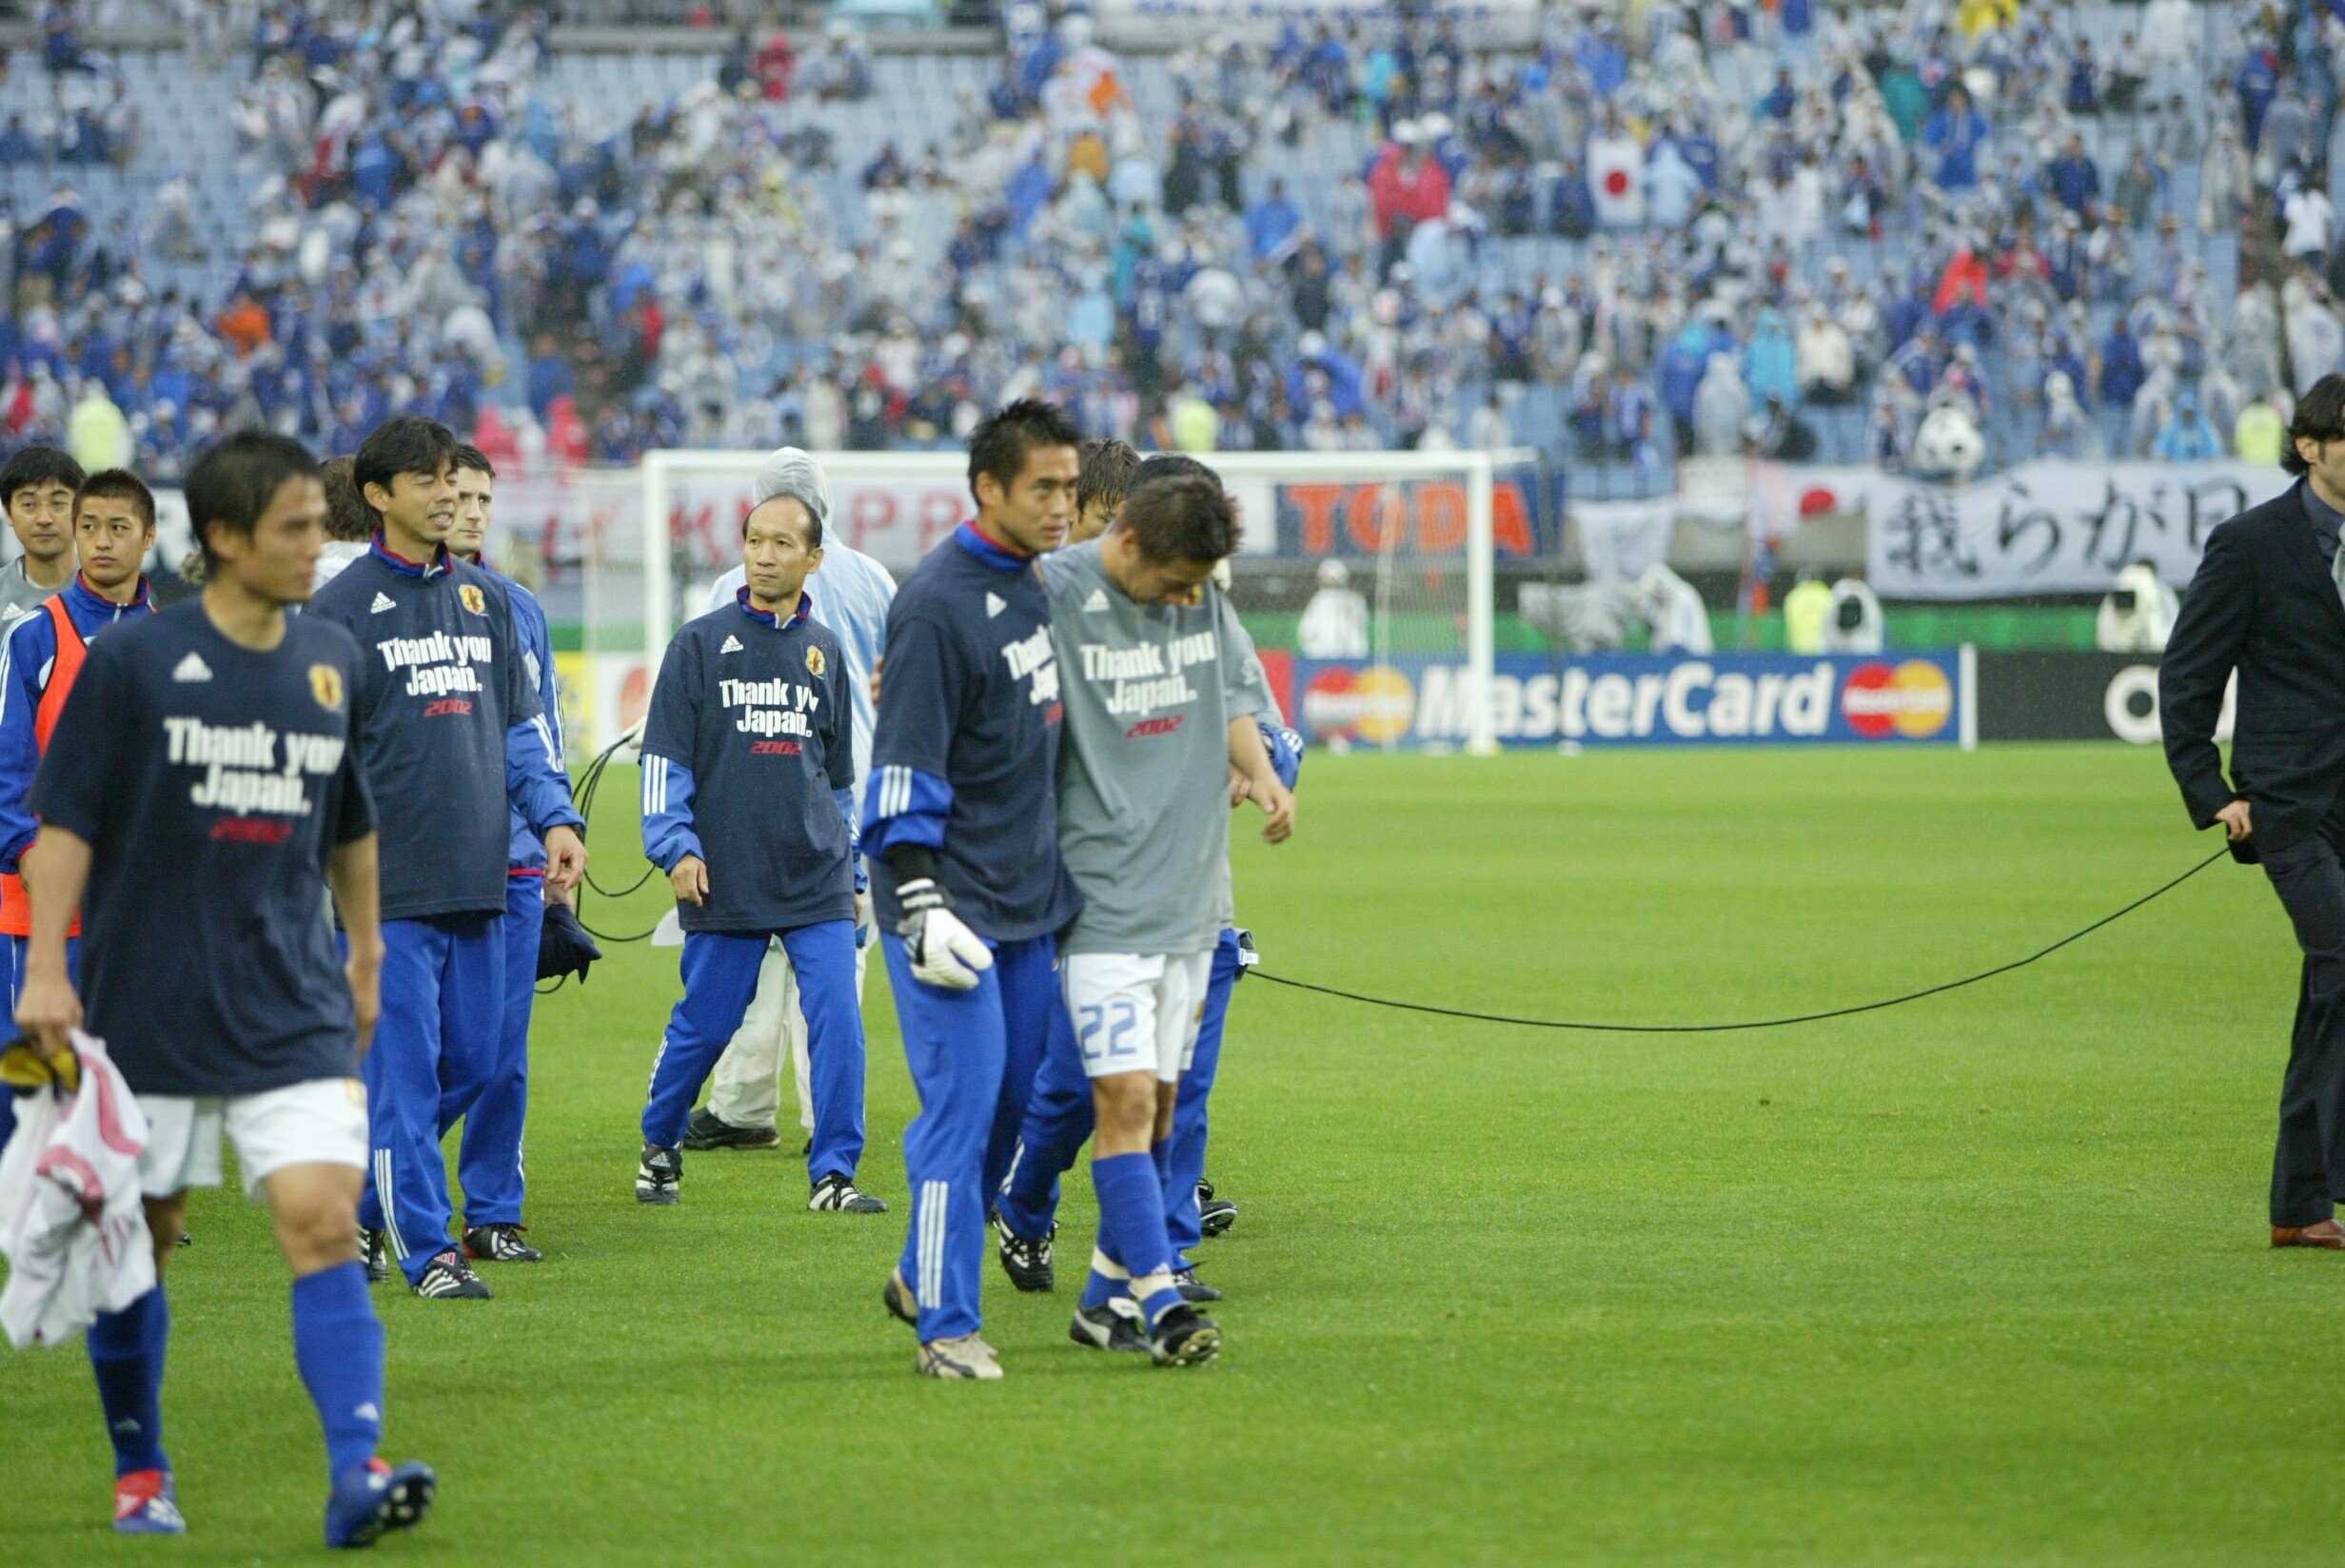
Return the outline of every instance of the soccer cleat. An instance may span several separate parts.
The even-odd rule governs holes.
[[[892,1272],[883,1289],[882,1301],[890,1314],[916,1330],[918,1323],[916,1298],[897,1269]]]
[[[701,1151],[723,1149],[760,1149],[776,1147],[781,1143],[778,1128],[739,1127],[726,1122],[704,1107],[692,1112],[680,1148],[685,1150]]]
[[[993,1347],[975,1332],[960,1337],[925,1343],[920,1345],[915,1365],[921,1375],[937,1378],[981,1381],[999,1381],[1004,1375]]]
[[[1222,1338],[1218,1325],[1186,1303],[1171,1306],[1158,1317],[1151,1335],[1151,1347],[1156,1365],[1181,1367],[1200,1365],[1213,1359],[1221,1347]]]
[[[1238,1206],[1232,1201],[1215,1199],[1199,1202],[1199,1229],[1202,1237],[1210,1238],[1221,1236],[1232,1228],[1238,1214]]]
[[[1054,1291],[1055,1280],[1053,1251],[1055,1222],[1040,1240],[1029,1240],[1015,1234],[996,1208],[990,1218],[998,1237],[997,1254],[1003,1269],[1016,1289],[1024,1293],[1042,1293]]]
[[[125,1534],[184,1535],[187,1524],[177,1506],[172,1473],[155,1468],[128,1472],[115,1480],[113,1530]]]
[[[672,1206],[680,1201],[681,1162],[680,1149],[645,1143],[635,1180],[635,1195],[640,1204]]]
[[[373,1285],[388,1283],[392,1274],[392,1264],[389,1256],[386,1231],[380,1229],[363,1229],[361,1233],[361,1258],[368,1283]]]
[[[492,1223],[487,1225],[466,1228],[463,1233],[463,1252],[472,1259],[499,1263],[532,1263],[542,1261],[543,1253],[521,1240],[521,1234],[526,1227],[515,1223]]]
[[[1101,1306],[1078,1308],[1070,1326],[1070,1339],[1086,1347],[1123,1352],[1152,1353],[1151,1340],[1137,1320],[1137,1306],[1127,1298],[1117,1298]]]
[[[490,1299],[492,1294],[488,1286],[470,1269],[458,1250],[450,1247],[434,1256],[412,1286],[414,1294],[425,1299]]]
[[[1198,1280],[1193,1267],[1175,1271],[1172,1277],[1184,1302],[1193,1304],[1217,1302],[1223,1299],[1223,1293]]]
[[[832,1211],[863,1214],[887,1212],[887,1205],[882,1201],[859,1191],[847,1177],[832,1172],[813,1185],[808,1208],[815,1212]]]
[[[368,1546],[388,1531],[411,1528],[423,1522],[429,1513],[436,1490],[436,1475],[429,1465],[412,1461],[394,1468],[382,1459],[373,1459],[346,1469],[335,1481],[325,1511],[325,1537],[328,1548],[355,1548]]]

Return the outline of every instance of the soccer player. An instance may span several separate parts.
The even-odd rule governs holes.
[[[756,506],[743,520],[744,583],[733,606],[699,617],[678,632],[661,665],[642,736],[642,831],[646,855],[670,876],[684,931],[683,986],[652,1073],[635,1195],[644,1204],[674,1205],[680,1196],[681,1145],[692,1107],[718,1057],[741,1026],[772,940],[787,951],[808,1029],[816,1128],[807,1158],[813,1210],[884,1212],[884,1205],[853,1186],[863,1144],[864,1046],[856,980],[856,895],[861,875],[855,848],[851,681],[838,637],[813,618],[803,585],[823,556],[821,526],[809,505],[785,494]]]
[[[373,1150],[367,1190],[361,1204],[371,1276],[384,1279],[395,1260],[411,1289],[425,1299],[484,1299],[491,1293],[449,1239],[451,1209],[439,1137],[486,1085],[502,1048],[510,804],[545,846],[547,888],[571,888],[585,866],[581,817],[524,659],[504,584],[450,556],[444,543],[455,523],[454,435],[433,421],[402,415],[372,432],[356,454],[353,475],[380,527],[368,550],[317,595],[310,613],[341,623],[367,653],[352,697],[363,765],[383,828],[384,1014],[375,1048],[365,1059]]]
[[[358,765],[351,699],[360,683],[361,654],[344,630],[322,617],[286,615],[309,596],[325,511],[314,461],[295,441],[245,431],[207,449],[187,480],[186,500],[207,569],[202,596],[156,616],[137,616],[93,642],[31,793],[43,828],[26,865],[33,919],[29,973],[14,1017],[43,1053],[55,1056],[78,1025],[106,1040],[151,1130],[138,1165],[158,1284],[126,1310],[99,1317],[87,1337],[116,1465],[115,1529],[130,1534],[184,1531],[159,1414],[169,1323],[164,1282],[189,1187],[220,1184],[222,1135],[233,1143],[246,1191],[268,1203],[290,1272],[293,1354],[325,1432],[330,1483],[324,1528],[328,1546],[357,1546],[422,1520],[434,1497],[434,1472],[418,1462],[392,1469],[376,1457],[384,1402],[384,1337],[350,1246],[367,1145],[367,1098],[355,1074],[376,1012],[381,956],[374,817]],[[77,909],[85,912],[86,1014],[66,962],[66,933]],[[321,911],[329,883],[348,934],[348,963],[339,957]]]
[[[0,933],[8,938],[10,1001],[12,1006],[22,987],[31,924],[19,865],[39,826],[26,804],[33,777],[85,659],[88,641],[129,615],[152,613],[151,594],[140,566],[156,535],[152,494],[136,477],[123,470],[108,470],[84,480],[76,500],[73,538],[80,572],[63,590],[45,598],[38,610],[17,621],[0,645]],[[0,1094],[0,1147],[4,1147],[14,1127],[13,1095]],[[68,970],[75,966],[80,930],[76,921],[68,936]]]
[[[35,445],[18,450],[0,468],[0,502],[23,551],[18,560],[0,570],[0,634],[6,631],[68,583],[75,569],[73,535],[73,501],[86,473],[70,455],[55,447]]]
[[[920,1111],[905,1132],[905,1165],[915,1213],[901,1259],[882,1293],[887,1307],[918,1333],[917,1371],[940,1378],[1000,1379],[998,1357],[978,1332],[986,1200],[1003,1175],[1054,1009],[1055,938],[1082,903],[1059,855],[1054,780],[1063,711],[1047,598],[1033,562],[1063,542],[1074,516],[1080,434],[1061,411],[1036,401],[1004,406],[973,432],[969,475],[978,515],[933,550],[902,582],[892,609],[864,821],[882,943]]]
[[[316,586],[321,591],[343,568],[367,553],[375,528],[374,516],[359,493],[352,473],[354,458],[345,456],[327,460],[321,470],[328,513],[325,523],[326,543],[318,567]]]
[[[525,1183],[522,1151],[527,1088],[527,1049],[546,903],[570,901],[575,892],[546,889],[544,846],[517,810],[512,810],[502,932],[504,987],[499,1048],[485,1082],[463,1117],[458,1173],[464,1196],[463,1245],[467,1256],[478,1261],[536,1263],[543,1254],[522,1239]],[[507,592],[525,675],[540,702],[557,760],[566,755],[547,617],[533,593],[487,565],[483,550],[493,505],[494,467],[477,447],[462,444],[453,461],[457,513],[447,541],[449,554],[493,577]],[[442,1138],[456,1119],[443,1102]]]
[[[1239,539],[1233,508],[1218,481],[1207,473],[1175,473],[1137,482],[1106,535],[1042,562],[1067,702],[1067,742],[1059,766],[1061,850],[1085,901],[1066,937],[1061,984],[1094,1101],[1094,1173],[1101,1222],[1090,1279],[1070,1330],[1078,1343],[1137,1350],[1138,1333],[1114,1306],[1127,1292],[1144,1317],[1149,1344],[1159,1365],[1197,1365],[1218,1352],[1220,1330],[1182,1297],[1167,1228],[1165,1197],[1177,1084],[1193,1049],[1226,905],[1230,772],[1235,767],[1269,817],[1264,835],[1276,843],[1291,833],[1293,802],[1266,756],[1256,723],[1251,647],[1238,633],[1235,613],[1209,580]]]
[[[885,649],[885,625],[897,586],[885,568],[831,533],[831,489],[822,469],[808,453],[786,446],[769,456],[754,481],[753,505],[789,495],[807,506],[823,532],[820,565],[804,581],[812,617],[838,637],[854,710],[854,779],[856,821],[859,822],[875,715],[873,676]],[[780,1077],[785,1051],[794,1069],[802,1125],[811,1146],[815,1124],[806,1026],[785,949],[771,944],[760,969],[756,998],[711,1076],[707,1105],[693,1113],[682,1146],[685,1151],[773,1147],[779,1143]],[[876,939],[869,893],[858,895],[856,991],[862,996],[866,966]],[[745,568],[735,568],[719,578],[708,609],[730,609],[746,581]]]

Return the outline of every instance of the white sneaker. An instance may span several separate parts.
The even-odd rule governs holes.
[[[959,1337],[924,1343],[919,1347],[916,1369],[922,1375],[943,1379],[963,1379],[980,1381],[997,1381],[1005,1377],[995,1351],[976,1332]]]

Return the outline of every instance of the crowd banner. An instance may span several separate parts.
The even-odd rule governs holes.
[[[1973,745],[1976,735],[1974,656],[1967,650],[1854,657],[1759,654],[1559,657],[1502,654],[1495,661],[1490,700],[1497,740],[1513,747],[1731,744]],[[1306,739],[1320,744],[1446,749],[1461,745],[1468,734],[1468,672],[1462,657],[1416,658],[1381,663],[1295,660],[1279,695]]]
[[[2138,559],[2153,562],[2163,581],[2186,587],[2213,529],[2237,513],[2278,494],[2291,480],[2276,467],[2232,462],[2195,464],[2044,461],[2023,464],[1968,486],[1946,486],[1899,476],[1878,475],[1865,487],[1869,581],[1885,599],[1951,599],[2107,592],[2118,571]]]

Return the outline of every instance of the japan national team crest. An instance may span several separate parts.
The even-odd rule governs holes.
[[[343,676],[340,670],[328,663],[309,666],[308,676],[312,693],[320,706],[330,712],[340,712],[343,706],[345,695]]]
[[[476,615],[485,615],[485,600],[482,590],[475,584],[466,583],[459,586],[459,598],[464,609]]]
[[[818,678],[823,676],[826,668],[825,657],[820,647],[810,644],[807,648],[805,657],[807,667],[811,675]]]

